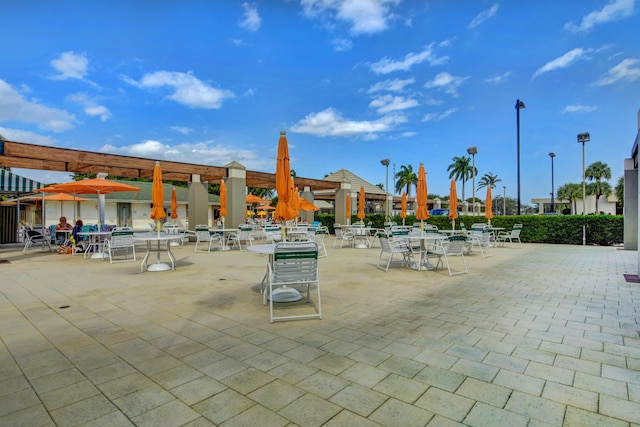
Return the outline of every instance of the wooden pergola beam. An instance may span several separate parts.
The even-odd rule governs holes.
[[[75,173],[89,173],[93,174],[103,172],[111,176],[134,178],[152,178],[156,160],[112,154],[91,152],[79,150],[37,145],[11,141],[0,141],[0,166]],[[227,169],[223,167],[211,166],[161,160],[163,179],[190,182],[195,174],[200,175],[200,180],[215,183],[219,183],[221,179],[227,177]],[[246,186],[275,189],[275,174],[246,170]],[[330,181],[296,177],[295,181],[299,189],[307,186],[314,190],[325,190],[339,188],[339,183]]]

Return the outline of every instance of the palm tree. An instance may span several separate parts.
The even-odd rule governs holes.
[[[624,176],[620,176],[617,184],[614,191],[617,198],[620,206],[624,206]]]
[[[473,167],[471,164],[471,157],[462,156],[460,157],[452,157],[453,163],[446,169],[450,172],[449,179],[462,180],[462,200],[466,200],[465,197],[465,182],[473,177],[474,173]]]
[[[581,184],[572,183],[568,183],[558,188],[557,193],[557,198],[565,200],[569,200],[569,202],[573,204],[574,210],[573,208],[574,213],[577,213],[576,201],[582,198],[582,188]]]
[[[491,188],[492,190],[496,188],[498,182],[501,182],[501,178],[500,180],[497,175],[495,175],[490,172],[483,175],[483,176],[479,181],[477,188],[479,189],[487,187]]]
[[[400,166],[400,171],[395,174],[396,183],[395,186],[395,193],[401,193],[402,189],[406,186],[406,192],[408,197],[411,196],[411,186],[417,186],[418,178],[411,165],[405,166]]]
[[[591,194],[595,195],[595,211],[598,212],[598,203],[601,195],[607,195],[611,194],[611,186],[607,183],[602,181],[602,179],[611,179],[611,169],[607,164],[597,161],[588,166],[585,171],[585,177],[590,180],[595,180],[595,185],[591,186]]]
[[[603,195],[608,196],[612,194],[613,190],[611,186],[608,182],[604,181],[596,181],[587,185],[586,191],[588,195],[593,195],[596,197],[595,210],[595,214],[599,213],[598,206],[598,201],[600,196]]]

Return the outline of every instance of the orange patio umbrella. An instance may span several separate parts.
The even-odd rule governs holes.
[[[157,226],[158,232],[160,229],[160,220],[166,218],[166,213],[163,207],[164,201],[164,190],[162,180],[162,171],[159,162],[156,162],[154,169],[153,177],[152,190],[152,198],[153,206],[151,212],[150,218],[155,220],[157,222]]]
[[[345,208],[346,212],[345,216],[348,224],[350,223],[351,215],[351,196],[348,194],[345,199]]]
[[[458,202],[456,186],[456,181],[452,179],[450,184],[449,217],[452,221],[452,229],[455,229],[455,220],[458,216],[457,210]]]
[[[54,194],[50,194],[42,198],[46,201],[56,201],[60,202],[61,210],[61,216],[64,216],[63,211],[63,202],[69,201],[71,202],[86,201],[90,200],[85,198],[80,197],[76,197],[75,194],[67,193],[58,193]],[[74,211],[74,222],[76,218],[76,204],[73,205]],[[38,198],[32,198],[35,200],[41,200]],[[41,189],[40,191],[45,191],[45,189]]]
[[[50,186],[43,190],[47,192],[55,192],[79,194],[98,194],[99,221],[100,227],[104,222],[104,206],[105,200],[104,195],[116,192],[139,192],[140,188],[127,184],[106,179],[100,176],[96,178],[74,181]]]
[[[494,216],[492,212],[492,191],[490,186],[487,186],[487,190],[485,206],[485,216],[488,220],[488,224],[490,225],[491,224],[491,220]]]
[[[226,206],[227,202],[227,196],[226,185],[224,181],[225,180],[221,180],[220,189],[220,213],[221,219],[224,228],[224,224],[225,218],[227,215],[227,210]]]
[[[176,219],[178,218],[177,208],[178,210],[177,197],[177,193],[175,188],[176,187],[172,188],[171,201],[171,218],[174,219],[174,224]]]
[[[261,205],[256,208],[263,210],[275,210],[276,208],[270,205]]]
[[[363,221],[365,217],[365,192],[363,187],[362,185],[359,192],[358,205],[358,211],[357,216],[363,223]]]
[[[278,197],[278,203],[276,207],[275,215],[278,220],[285,221],[289,221],[297,216],[296,211],[291,207],[290,202],[291,195],[290,194],[290,160],[287,140],[285,131],[281,131],[278,146],[276,169],[276,190]]]
[[[416,197],[417,205],[416,218],[422,222],[430,217],[427,209],[427,191],[426,174],[423,163],[420,163],[418,174],[417,194]]]
[[[292,209],[295,213],[295,217],[297,217],[299,213],[299,209],[300,201],[299,192],[297,188],[295,185],[294,177],[292,175],[290,178],[290,195],[289,204]]]
[[[305,211],[317,211],[320,209],[312,203],[306,199],[300,197],[299,202],[299,209]]]
[[[401,212],[400,216],[403,220],[403,227],[405,224],[406,212],[407,202],[407,198],[406,191],[403,191],[402,195],[401,204]]]
[[[260,204],[269,203],[270,201],[266,199],[264,199],[252,194],[247,194],[245,198],[246,203],[253,204]]]

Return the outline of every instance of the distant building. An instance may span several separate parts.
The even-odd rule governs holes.
[[[575,203],[570,203],[568,200],[554,199],[554,208],[556,213],[562,213],[563,209],[570,208],[570,214],[583,214],[583,208],[582,199],[577,200]],[[613,194],[609,196],[601,196],[598,201],[598,213],[615,215],[618,200]],[[538,214],[551,213],[551,200],[549,196],[545,198],[532,198],[531,203],[538,206]],[[591,214],[596,213],[596,199],[594,195],[587,195],[585,202],[585,208],[586,214]]]

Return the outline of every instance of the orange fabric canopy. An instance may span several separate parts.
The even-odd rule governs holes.
[[[264,199],[252,194],[247,194],[245,198],[246,202],[246,203],[255,204],[260,204],[269,203],[270,201],[266,199]]]
[[[365,192],[363,186],[361,186],[359,193],[358,206],[358,210],[357,217],[361,220],[365,219]]]
[[[221,180],[220,189],[220,216],[225,217],[227,216],[227,210],[226,206],[227,202],[227,196],[226,185],[224,181],[225,180]]]
[[[177,200],[177,196],[176,189],[174,188],[172,189],[171,200],[171,218],[174,219],[178,218],[178,214],[177,211],[178,207]]]
[[[162,171],[159,162],[156,162],[154,169],[152,189],[152,196],[153,206],[151,211],[150,218],[156,220],[161,220],[166,218],[166,213],[163,207],[164,201],[164,190],[162,180]]]
[[[350,195],[347,195],[345,199],[345,205],[346,209],[345,218],[348,220],[352,219],[351,218],[351,199]]]
[[[485,217],[490,220],[494,217],[493,213],[492,212],[492,191],[490,186],[487,186],[487,191],[485,207]]]
[[[66,183],[53,185],[40,190],[46,192],[56,192],[82,194],[108,194],[116,192],[121,192],[140,191],[140,188],[126,184],[101,178],[94,178],[83,180],[73,181]]]
[[[400,217],[405,220],[406,216],[407,198],[406,191],[402,193],[401,206],[401,212]]]
[[[287,221],[296,217],[297,213],[290,205],[290,178],[290,160],[288,148],[288,143],[285,131],[281,131],[278,146],[276,169],[276,190],[278,197],[278,203],[276,207],[275,217],[279,220],[283,221]]]
[[[456,185],[456,181],[452,179],[451,182],[450,187],[449,214],[449,218],[454,221],[458,216],[457,210],[458,202]]]
[[[420,163],[418,174],[417,194],[416,197],[417,205],[416,218],[419,220],[426,220],[430,217],[427,208],[427,191],[426,174],[423,163]]]

